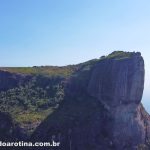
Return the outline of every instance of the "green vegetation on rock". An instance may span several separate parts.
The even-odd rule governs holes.
[[[39,66],[29,67],[1,67],[0,70],[7,71],[13,73],[21,74],[36,75],[40,75],[55,76],[65,76],[65,77],[70,75],[75,71],[75,67],[72,65],[73,66],[69,65],[71,66],[61,67],[49,66],[45,66],[37,67]]]
[[[12,117],[14,121],[22,126],[26,124],[33,124],[36,122],[41,122],[47,116],[55,110],[63,99],[64,95],[64,90],[63,86],[61,82],[64,79],[60,77],[49,77],[38,75],[39,76],[34,76],[27,82],[23,85],[18,86],[20,87],[15,87],[6,91],[1,91],[0,94],[0,111],[3,112],[8,112]]]
[[[108,59],[124,59],[129,58],[135,53],[121,51],[115,51],[113,52],[106,57]]]

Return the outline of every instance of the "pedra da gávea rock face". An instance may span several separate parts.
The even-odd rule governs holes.
[[[110,117],[111,115],[112,120],[111,122],[107,122],[107,124],[111,124],[112,128],[105,129],[108,133],[110,138],[116,149],[120,150],[125,149],[134,149],[139,143],[143,143],[150,138],[150,122],[149,115],[145,111],[141,103],[142,96],[144,87],[144,63],[143,59],[139,53],[134,53],[131,58],[125,59],[113,59],[105,60],[95,65],[89,84],[88,89],[88,93],[92,96],[98,99],[104,106],[108,110]]]
[[[74,76],[67,80],[65,88],[65,97],[64,102],[60,105],[60,109],[53,114],[48,117],[37,129],[32,136],[32,139],[37,140],[43,140],[50,141],[54,136],[56,141],[60,141],[61,145],[60,149],[65,150],[133,150],[137,148],[137,145],[145,143],[150,137],[150,119],[149,115],[145,110],[141,103],[142,96],[144,87],[144,62],[142,57],[140,53],[132,53],[118,52],[116,56],[116,52],[111,54],[106,57],[99,60],[94,64],[90,68],[88,72],[87,66],[80,71]]]

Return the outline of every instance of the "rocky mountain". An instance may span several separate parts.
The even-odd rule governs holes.
[[[62,143],[58,149],[65,150],[120,150],[149,149],[150,127],[150,119],[149,115],[145,110],[141,103],[144,86],[144,61],[140,53],[116,51],[107,56],[103,56],[100,58],[76,65],[61,67],[57,67],[45,66],[29,68],[0,68],[0,118],[1,122],[0,127],[0,131],[4,133],[0,135],[0,139],[18,140],[23,139],[33,141],[49,141],[54,140]],[[15,130],[19,131],[17,134]]]

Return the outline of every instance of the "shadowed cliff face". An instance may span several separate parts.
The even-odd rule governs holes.
[[[62,78],[47,77],[43,76],[34,78],[32,74],[32,79],[25,75],[16,75],[16,69],[14,74],[9,73],[9,69],[5,72],[0,73],[0,83],[1,81],[0,89],[5,90],[10,89],[14,86],[18,88],[20,84],[22,85],[28,81],[25,80],[32,80],[32,84],[28,84],[25,89],[21,87],[22,90],[31,92],[30,96],[33,96],[31,102],[35,99],[32,90],[35,94],[39,92],[39,87],[49,95],[46,98],[45,94],[38,96],[40,104],[42,99],[48,98],[48,103],[44,103],[44,107],[41,109],[41,105],[34,110],[34,118],[36,109],[37,110],[36,117],[40,111],[45,118],[35,130],[29,139],[32,141],[49,141],[54,140],[62,143],[58,149],[65,150],[133,150],[140,144],[144,144],[150,137],[150,118],[141,103],[144,86],[144,62],[140,53],[128,53],[118,51],[120,52],[114,52],[106,57],[102,57],[98,60],[94,60],[73,66],[68,68],[72,70],[69,76],[65,76]],[[5,119],[4,122],[8,125],[10,121],[11,125],[6,127],[9,129],[13,126],[13,133],[16,133],[16,127],[20,132],[16,139],[23,138],[26,130],[22,132],[18,126],[14,127],[11,119]],[[50,115],[47,116],[44,109],[49,111],[49,107],[51,108]],[[32,108],[30,111],[27,106],[27,111],[33,115]],[[32,126],[35,120],[28,122]],[[2,79],[8,80],[7,85]],[[58,105],[52,105],[50,100]],[[11,133],[13,139],[16,135]],[[4,129],[1,125],[0,129]],[[49,71],[53,71],[54,75],[54,69]],[[23,116],[24,111],[21,112]],[[0,119],[3,120],[2,115]],[[34,102],[37,106],[38,103]],[[60,73],[60,67],[58,71]],[[3,74],[7,73],[7,76]],[[66,75],[66,68],[65,73]]]
[[[139,55],[141,54],[136,54],[131,57],[132,58],[126,59],[110,59],[104,60],[96,64],[93,71],[89,84],[88,91],[90,95],[95,97],[108,106],[114,105],[114,106],[119,104],[120,103],[136,103],[136,104],[140,103],[142,97],[144,85],[144,63],[143,58]]]
[[[24,134],[18,125],[14,123],[12,118],[11,118],[10,114],[2,112],[0,112],[0,139],[3,141],[15,141],[16,139],[25,140],[26,138],[26,134]]]
[[[108,150],[112,149],[119,150],[132,150],[136,149],[137,145],[144,143],[150,138],[150,118],[142,106],[141,101],[144,85],[144,62],[142,57],[140,53],[130,53],[126,56],[115,55],[115,57],[113,52],[112,54],[105,58],[101,59],[88,70],[84,71],[79,71],[76,76],[71,77],[67,82],[65,92],[66,90],[66,95],[65,99],[60,108],[53,114],[46,119],[37,129],[33,134],[32,139],[37,140],[43,139],[44,140],[51,140],[53,136],[55,140],[61,142],[61,150],[98,150],[103,149]],[[83,75],[86,71],[86,76],[83,77]]]
[[[143,109],[141,102],[143,92],[144,84],[144,63],[143,59],[139,53],[138,54],[134,54],[131,58],[127,59],[117,60],[119,59],[114,59],[104,60],[95,66],[89,83],[88,89],[88,93],[100,101],[108,111],[112,119],[111,126],[113,127],[110,129],[106,129],[113,144],[115,145],[116,149],[123,149],[138,145],[138,143],[144,143],[146,139],[150,136],[145,128],[149,127],[149,120],[147,120],[145,116],[143,117],[142,113],[146,111]],[[107,122],[108,125],[111,122]]]

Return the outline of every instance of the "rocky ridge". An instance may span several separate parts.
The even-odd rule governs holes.
[[[64,94],[63,101],[60,102],[58,107],[49,115],[48,115],[34,131],[30,138],[31,141],[48,141],[53,140],[62,142],[59,148],[62,150],[99,150],[103,149],[108,150],[132,150],[137,149],[139,144],[144,144],[150,139],[150,119],[149,115],[145,110],[141,103],[144,87],[144,76],[145,72],[144,67],[144,60],[139,52],[135,53],[116,51],[105,57],[105,55],[99,59],[87,62],[73,67],[75,67],[74,71],[68,76],[60,80],[61,84],[63,81]]]

